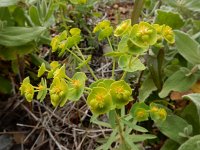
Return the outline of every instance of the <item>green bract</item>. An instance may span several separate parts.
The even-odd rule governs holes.
[[[85,73],[79,72],[77,72],[72,78],[72,79],[69,84],[69,90],[68,99],[70,100],[75,101],[79,100],[83,93],[85,85],[85,81],[87,77],[86,77]]]
[[[106,20],[103,21],[98,23],[95,27],[93,31],[93,33],[98,33],[98,40],[100,41],[107,37],[108,37],[112,34],[113,30],[113,28],[114,27],[110,26],[110,21]]]
[[[147,47],[151,45],[154,45],[156,43],[157,39],[157,35],[156,31],[149,23],[145,22],[140,22],[139,24],[135,24],[132,28],[131,30],[130,37],[132,41],[136,45],[140,47]]]
[[[50,71],[48,73],[47,78],[50,79],[48,78],[53,78],[54,74],[54,73],[56,70],[57,69],[61,66],[60,65],[57,61],[52,61],[50,64]]]
[[[46,80],[42,78],[40,83],[37,88],[38,90],[38,92],[37,99],[40,100],[41,103],[44,99],[47,93],[47,87]]]
[[[43,75],[46,70],[45,64],[43,62],[38,71],[38,75],[36,76],[41,77]]]
[[[119,80],[121,81],[116,81],[111,84],[110,91],[112,97],[113,105],[118,108],[120,108],[125,105],[128,104],[129,101],[133,99],[131,99],[132,92],[131,87],[123,80]]]
[[[54,74],[54,78],[57,78],[55,77],[60,78],[65,78],[66,76],[65,69],[65,65],[62,66],[62,67],[54,71],[53,76]]]
[[[136,57],[134,57],[130,55],[122,55],[121,57],[120,55],[119,62],[119,67],[123,69],[125,71],[130,72],[134,72],[140,70],[144,70],[145,68],[144,64],[142,64],[142,62]]]
[[[127,34],[127,32],[131,27],[131,19],[127,19],[129,20],[125,20],[119,25],[118,25],[114,32],[114,35],[117,36],[121,36],[125,34],[126,32]]]
[[[157,33],[157,43],[163,42],[162,41],[163,37],[162,34],[162,30],[164,25],[155,24],[151,25],[156,29]]]
[[[34,94],[34,87],[30,84],[30,80],[29,77],[26,77],[23,81],[20,88],[21,94],[22,95],[24,95],[27,101],[30,102],[32,101]]]
[[[147,105],[143,102],[141,103],[135,103],[132,107],[130,111],[131,114],[136,121],[143,121],[148,120],[149,114],[149,106]]]
[[[52,48],[52,52],[54,52],[58,49],[60,40],[59,41],[59,36],[58,35],[53,38],[52,39],[50,44]]]
[[[53,81],[50,87],[50,94],[51,102],[54,107],[59,105],[59,103],[61,107],[64,106],[65,102],[66,104],[68,93],[68,86],[64,79],[56,77],[53,80]]]
[[[138,121],[144,121],[148,120],[149,114],[150,113],[146,110],[142,108],[137,108],[134,113],[135,114],[133,114],[135,119]]]
[[[51,44],[52,48],[52,52],[54,52],[58,50],[60,52],[59,55],[60,56],[64,53],[66,49],[69,49],[76,45],[78,45],[81,39],[81,34],[80,36],[81,30],[78,28],[73,28],[69,30],[70,35],[69,33],[68,35],[66,30],[62,32],[62,33],[58,35],[53,38],[52,39]]]
[[[87,99],[87,103],[90,108],[92,112],[93,113],[97,115],[103,114],[109,112],[110,109],[111,111],[112,105],[112,98],[110,94],[107,90],[108,89],[106,89],[102,87],[94,87],[90,93]]]

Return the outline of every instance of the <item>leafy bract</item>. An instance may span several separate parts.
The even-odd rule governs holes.
[[[68,99],[72,101],[76,101],[79,100],[82,95],[84,90],[86,77],[85,73],[81,72],[77,72],[72,78],[72,79],[69,83],[69,90]]]
[[[136,45],[140,47],[147,47],[151,45],[154,45],[156,43],[157,39],[156,31],[153,27],[153,26],[146,22],[140,22],[139,24],[135,24],[132,28],[130,34],[131,39],[134,43]]]
[[[143,121],[148,120],[149,114],[149,106],[147,105],[143,102],[141,103],[135,103],[132,107],[130,111],[131,114],[136,121]]]
[[[143,63],[142,65],[142,62],[136,57],[134,57],[130,55],[122,55],[121,57],[120,55],[119,62],[119,67],[123,69],[125,71],[129,72],[133,72],[138,71],[145,70],[145,67]]]
[[[37,99],[41,101],[39,102],[42,102],[46,96],[47,92],[47,87],[46,80],[43,78],[42,78],[40,83],[37,88],[38,90],[38,92]]]
[[[63,78],[61,78],[55,77],[53,80],[53,81],[50,87],[50,96],[52,105],[55,107],[59,105],[62,107],[66,103],[68,94],[68,85]]]
[[[121,25],[120,23],[114,31],[114,35],[117,36],[121,36],[127,33],[127,32],[131,27],[131,19],[127,19],[129,20],[125,20],[121,22]]]

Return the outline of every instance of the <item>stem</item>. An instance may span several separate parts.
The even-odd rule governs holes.
[[[132,13],[131,19],[132,25],[133,25],[137,23],[138,23],[141,12],[143,8],[144,2],[144,0],[135,0],[134,7]]]
[[[124,143],[125,145],[125,140],[123,134],[123,130],[121,126],[119,116],[118,116],[116,111],[115,110],[116,118],[116,122],[119,128],[119,133],[121,141],[121,145],[122,144]]]
[[[91,68],[87,63],[86,65],[93,78],[97,81],[98,79]],[[75,46],[81,56],[83,60],[84,62],[85,60],[85,59],[80,49],[76,44]]]
[[[127,71],[124,71],[122,76],[120,80],[124,80],[125,76],[126,78]]]
[[[112,73],[112,79],[114,79],[115,69],[116,65],[116,61],[114,57],[113,57],[112,61],[113,60]],[[110,47],[112,50],[113,52],[114,50],[109,37],[107,37],[108,42]]]
[[[78,61],[82,62],[84,61],[80,58],[73,52],[67,48],[66,50],[74,56]]]
[[[185,75],[188,76],[189,76],[197,72],[199,69],[198,65],[195,65],[188,74]]]

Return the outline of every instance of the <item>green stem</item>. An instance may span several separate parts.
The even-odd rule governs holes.
[[[121,144],[125,144],[126,143],[123,135],[123,131],[122,127],[120,123],[120,119],[119,116],[118,116],[116,111],[115,110],[116,118],[116,122],[118,126],[119,130],[120,140],[121,138]]]
[[[86,65],[93,78],[97,81],[98,79],[91,68],[87,63]],[[83,60],[84,62],[85,60],[85,59],[80,49],[76,44],[75,46]]]
[[[131,19],[132,25],[133,25],[137,23],[138,23],[141,12],[143,8],[144,2],[144,0],[135,0],[134,7],[132,13]]]
[[[122,76],[120,80],[124,80],[125,76],[126,78],[127,71],[124,71]]]
[[[116,78],[115,77],[115,75],[114,77],[115,73],[116,61],[114,57],[113,56],[112,62],[113,60],[112,73],[112,79]],[[114,49],[112,45],[109,37],[107,37],[108,42],[110,47],[112,50],[113,52],[114,50]]]
[[[67,48],[66,50],[74,56],[78,61],[82,62],[84,61],[80,58],[73,52]]]

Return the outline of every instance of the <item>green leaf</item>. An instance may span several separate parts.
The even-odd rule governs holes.
[[[167,139],[164,144],[161,148],[161,150],[177,150],[179,146],[180,145],[176,142],[170,139]]]
[[[162,77],[162,66],[164,59],[164,50],[163,49],[159,50],[159,51],[156,57],[150,56],[148,58],[148,64],[149,70],[151,74],[151,77],[154,82],[155,85],[160,92],[161,89],[163,84]]]
[[[158,127],[162,133],[171,139],[175,141],[180,144],[184,142],[187,139],[183,137],[178,134],[183,133],[184,133],[184,130],[190,126],[192,125],[189,124],[183,119],[176,115],[170,114],[169,114],[166,119],[165,121],[161,122],[156,122],[156,126],[158,126]]]
[[[199,119],[196,119],[200,117],[199,116],[198,110],[195,104],[193,103],[189,103],[191,104],[187,105],[181,113],[181,117],[187,121],[187,122],[193,126],[193,129],[194,135],[200,134],[200,129],[199,131],[200,123]]]
[[[179,29],[184,25],[184,21],[180,15],[181,14],[170,12],[169,12],[161,10],[157,10],[157,14],[156,18],[155,23],[162,25],[164,24],[169,26],[174,29]]]
[[[190,37],[188,34],[184,33],[181,31],[176,30],[175,32],[174,30],[174,32],[176,36],[175,35],[176,46],[179,53],[189,62],[193,64],[200,64],[200,44],[191,38]]]
[[[33,23],[38,26],[41,26],[41,23],[39,13],[37,7],[35,7],[34,5],[30,7],[29,10],[29,15]]]
[[[200,148],[200,135],[196,135],[196,136],[190,138],[179,147],[178,150],[199,150]]]
[[[16,56],[23,56],[27,54],[28,54],[34,50],[36,45],[33,43],[28,43],[28,44],[20,46],[14,47],[2,47],[0,50],[0,58],[4,60],[14,60],[18,57]]]
[[[85,73],[81,72],[78,72],[72,77],[72,81],[70,81],[69,86],[69,90],[68,99],[72,101],[76,101],[79,100],[82,95],[84,91],[86,77]]]
[[[22,9],[24,8],[18,7],[17,6],[12,14],[14,18],[15,21],[17,22],[18,26],[25,26],[26,17],[25,16],[25,10]]]
[[[189,70],[186,68],[181,68],[181,70],[179,70],[176,72],[166,80],[160,93],[159,94],[160,97],[162,98],[166,97],[169,93],[171,91],[176,91],[181,92],[186,91],[195,83],[197,79],[195,75],[193,74],[189,76],[187,76],[185,75],[189,73]]]
[[[146,134],[138,135],[132,134],[134,135],[130,135],[125,138],[129,138],[132,142],[139,142],[144,141],[148,139],[155,139],[156,137],[157,136],[150,134]]]
[[[182,2],[182,6],[183,6],[192,11],[200,11],[200,1],[198,0],[185,0]]]
[[[109,116],[108,114],[109,118],[109,122],[112,128],[114,129],[116,126],[116,111],[115,110],[111,110],[110,112],[109,110]]]
[[[117,129],[114,129],[112,133],[110,135],[106,143],[97,148],[96,150],[108,150],[113,142],[116,140],[117,133]]]
[[[1,30],[0,31],[0,45],[7,46],[18,46],[23,45],[36,39],[40,37],[41,33],[46,29],[43,27],[31,27],[33,28],[25,27],[7,27]]]
[[[200,94],[198,93],[193,93],[195,94],[190,94],[183,96],[183,98],[191,100],[196,106],[196,107],[198,111],[199,121],[200,123]]]
[[[7,79],[1,76],[0,77],[0,84],[1,82],[0,87],[0,93],[7,94],[11,93],[12,87],[12,86],[11,82]]]
[[[142,64],[140,60],[136,57],[134,58],[133,56],[129,55],[122,55],[124,56],[120,56],[119,60],[118,64],[119,62],[119,67],[121,68],[125,71],[129,72],[133,72],[138,71],[145,70],[145,68],[144,64]]]
[[[120,121],[127,125],[129,127],[136,131],[143,132],[148,132],[148,130],[142,127],[137,125],[133,122],[128,121],[122,118]]]
[[[0,7],[5,7],[17,4],[17,2],[21,1],[19,0],[0,0]]]
[[[149,95],[154,91],[157,90],[157,89],[151,77],[149,76],[147,76],[145,80],[143,82],[140,88],[139,93],[139,97],[138,97],[140,102],[144,102]]]

